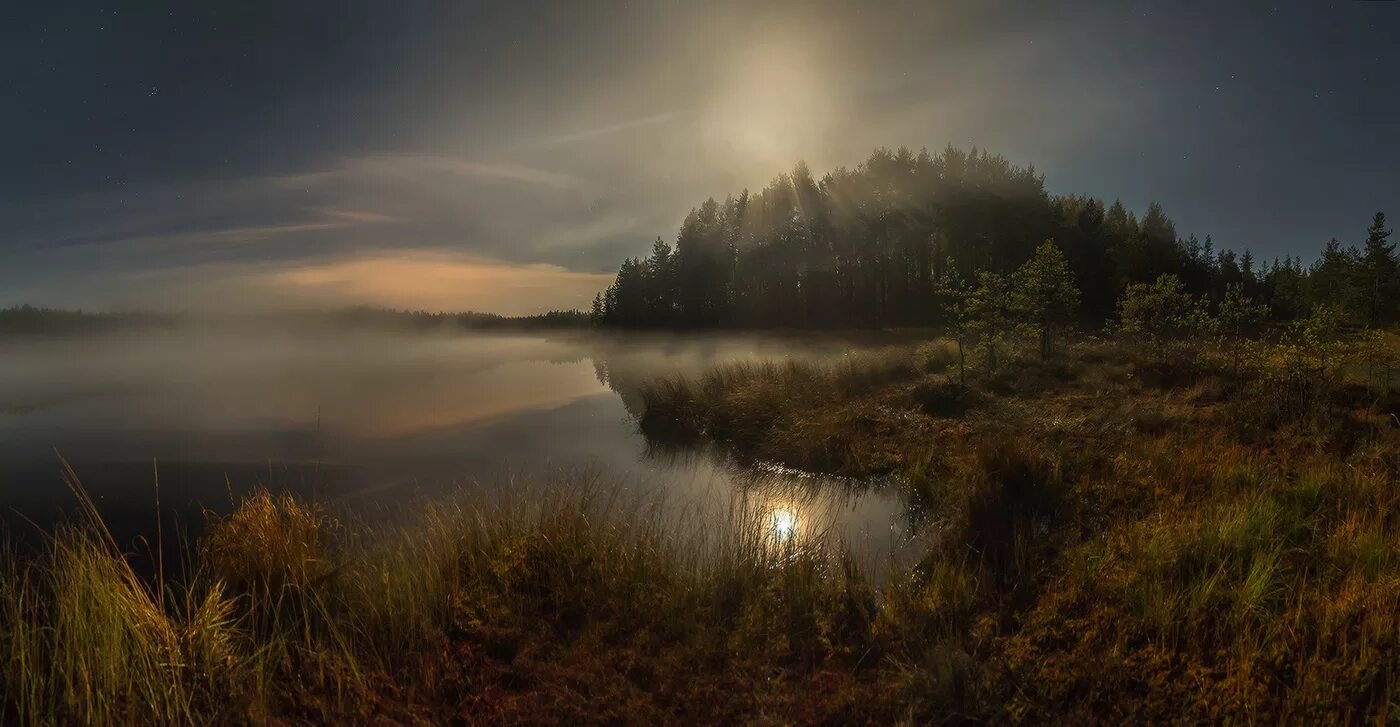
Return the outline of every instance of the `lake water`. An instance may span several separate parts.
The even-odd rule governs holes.
[[[210,327],[59,339],[0,340],[0,510],[12,533],[54,523],[74,502],[59,475],[58,454],[70,463],[120,536],[133,538],[153,530],[157,473],[162,513],[194,529],[202,507],[223,512],[239,494],[257,486],[284,489],[367,510],[468,486],[500,489],[531,482],[576,487],[578,472],[590,473],[607,486],[665,498],[667,503],[723,508],[738,502],[768,513],[781,529],[833,528],[863,560],[882,561],[907,545],[900,501],[890,488],[854,488],[788,471],[736,467],[715,454],[658,455],[636,429],[640,385],[651,377],[697,372],[720,361],[794,356],[825,358],[843,355],[853,344],[838,340],[794,341],[760,336],[702,337],[607,337],[584,333],[497,335],[409,332],[301,330],[278,331]]]

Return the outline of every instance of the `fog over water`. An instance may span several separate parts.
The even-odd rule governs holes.
[[[654,376],[698,372],[719,361],[757,358],[840,357],[852,344],[834,339],[798,343],[762,336],[688,337],[603,337],[584,332],[493,334],[189,324],[175,328],[113,334],[0,339],[0,463],[0,509],[10,530],[54,521],[74,500],[59,476],[59,454],[70,463],[119,533],[136,538],[152,525],[158,472],[163,513],[192,529],[201,509],[228,510],[230,498],[257,486],[285,489],[369,512],[467,486],[503,491],[526,482],[576,487],[581,474],[671,503],[726,509],[737,502],[772,512],[779,528],[809,531],[831,525],[859,552],[878,560],[905,540],[901,502],[888,489],[853,487],[771,467],[742,468],[713,453],[655,454],[637,430],[640,385]]]

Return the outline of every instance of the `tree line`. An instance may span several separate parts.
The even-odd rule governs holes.
[[[1317,305],[1328,306],[1349,323],[1380,327],[1400,320],[1400,269],[1383,213],[1376,213],[1359,248],[1331,239],[1311,265],[1294,256],[1262,263],[1248,250],[1217,249],[1211,237],[1181,236],[1159,203],[1151,203],[1141,218],[1118,201],[1108,204],[1089,196],[1047,194],[1043,175],[985,151],[948,148],[939,153],[879,149],[854,169],[838,168],[817,180],[803,162],[756,193],[746,190],[721,202],[709,198],[684,219],[673,246],[658,237],[649,257],[625,259],[612,285],[594,299],[591,316],[597,326],[630,328],[959,326],[958,290],[967,288],[1009,304],[1016,271],[1039,257],[1047,240],[1058,254],[1076,296],[1072,311],[1051,317],[1090,326],[1118,319],[1120,299],[1131,290],[1140,298],[1169,275],[1170,297],[1178,293],[1211,312],[1244,299],[1267,308],[1270,320],[1289,321],[1308,316]],[[1042,350],[1050,346],[1053,323],[1041,320]]]
[[[390,309],[364,306],[328,311],[290,311],[192,314],[133,312],[96,312],[44,308],[26,304],[0,309],[0,336],[55,336],[139,330],[158,328],[170,329],[195,323],[237,325],[271,329],[291,327],[326,328],[371,328],[419,330],[498,330],[587,328],[592,322],[590,314],[577,310],[552,310],[538,314],[511,316],[471,311],[459,312]]]

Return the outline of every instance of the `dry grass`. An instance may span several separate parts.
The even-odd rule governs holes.
[[[736,393],[756,387],[747,378],[713,379],[715,389],[696,388],[687,404],[693,432],[820,471],[857,472],[877,453],[904,484],[911,517],[936,535],[908,582],[886,591],[886,617],[907,648],[889,653],[907,704],[918,715],[959,714],[995,721],[1361,721],[1387,718],[1400,688],[1394,669],[1400,662],[1400,560],[1390,555],[1400,539],[1400,423],[1387,420],[1391,398],[1344,347],[1333,351],[1326,370],[1299,368],[1298,356],[1256,344],[1243,368],[1216,349],[1140,348],[1108,342],[1075,344],[1057,361],[1014,358],[992,373],[976,370],[966,396],[941,373],[889,378],[848,396],[803,374],[765,370],[763,415],[744,419],[742,434],[712,426],[730,414]],[[849,459],[823,457],[809,433],[854,452]],[[647,400],[664,412],[670,390],[658,385]]]
[[[306,589],[321,582],[336,571],[335,555],[332,551],[340,524],[315,503],[302,503],[285,494],[276,497],[265,490],[257,490],[242,500],[232,514],[225,518],[212,513],[202,549],[202,562],[210,569],[211,575],[237,593],[277,594],[288,589]]]
[[[1393,718],[1400,655],[1400,429],[1385,419],[1386,394],[1354,395],[1356,367],[1338,369],[1295,410],[1258,391],[1271,371],[1226,372],[1210,352],[1187,358],[1098,342],[1072,346],[1059,361],[1011,360],[998,372],[973,374],[967,406],[951,406],[945,345],[895,348],[825,367],[788,362],[725,367],[700,378],[658,382],[647,390],[646,433],[706,440],[751,456],[844,475],[891,472],[929,545],[921,561],[873,585],[824,532],[787,540],[775,536],[771,513],[740,505],[719,514],[669,507],[590,478],[414,505],[391,525],[371,524],[287,497],[255,491],[228,516],[212,518],[187,573],[159,584],[134,572],[79,486],[82,520],[54,532],[41,554],[0,560],[0,717],[19,723],[418,722],[514,723],[1203,722],[1377,722]]]
[[[709,722],[752,719],[757,714],[815,715],[854,708],[883,683],[863,673],[878,668],[875,591],[820,531],[791,541],[773,535],[771,513],[742,507],[701,520],[592,478],[521,490],[503,499],[476,494],[420,505],[393,527],[338,521],[317,505],[263,492],[251,493],[228,517],[212,518],[190,574],[161,586],[138,576],[106,538],[99,519],[55,532],[39,557],[7,558],[0,582],[0,643],[4,650],[1,708],[7,721],[165,724],[285,721],[533,721],[575,715],[579,721],[614,722],[620,717]],[[750,681],[744,674],[782,672],[788,680],[816,678],[841,662],[826,700],[808,704],[789,682]],[[512,685],[527,672],[534,686],[523,695]],[[735,698],[723,703],[707,695],[717,688]],[[876,714],[894,718],[888,699]]]

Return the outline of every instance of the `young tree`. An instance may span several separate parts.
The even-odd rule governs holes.
[[[1078,304],[1080,294],[1066,259],[1061,251],[1052,240],[1047,240],[1036,249],[1033,256],[1013,274],[1013,306],[1038,329],[1041,358],[1048,358],[1052,349],[1052,334],[1054,329],[1068,322]]]
[[[1237,283],[1227,287],[1224,298],[1219,306],[1218,317],[1219,327],[1226,347],[1229,351],[1233,370],[1238,373],[1241,361],[1242,341],[1257,332],[1259,325],[1269,317],[1269,306],[1255,302],[1245,294],[1243,285]]]
[[[994,371],[998,364],[998,351],[1008,337],[1014,312],[1010,305],[1011,284],[1006,276],[988,271],[980,271],[977,277],[977,284],[970,294],[968,302],[970,329],[980,345],[986,352],[985,364],[989,371]]]
[[[1171,340],[1191,336],[1209,329],[1213,322],[1205,310],[1205,299],[1195,299],[1186,291],[1180,279],[1175,275],[1163,274],[1152,284],[1139,283],[1128,286],[1118,303],[1118,319],[1116,330],[1119,334],[1131,337],[1144,337],[1158,344]]]
[[[965,345],[970,334],[970,328],[972,324],[971,307],[973,288],[969,281],[960,275],[952,258],[948,258],[942,275],[934,282],[934,295],[941,311],[943,320],[948,333],[954,337],[958,347],[959,363],[959,384],[965,388]]]

